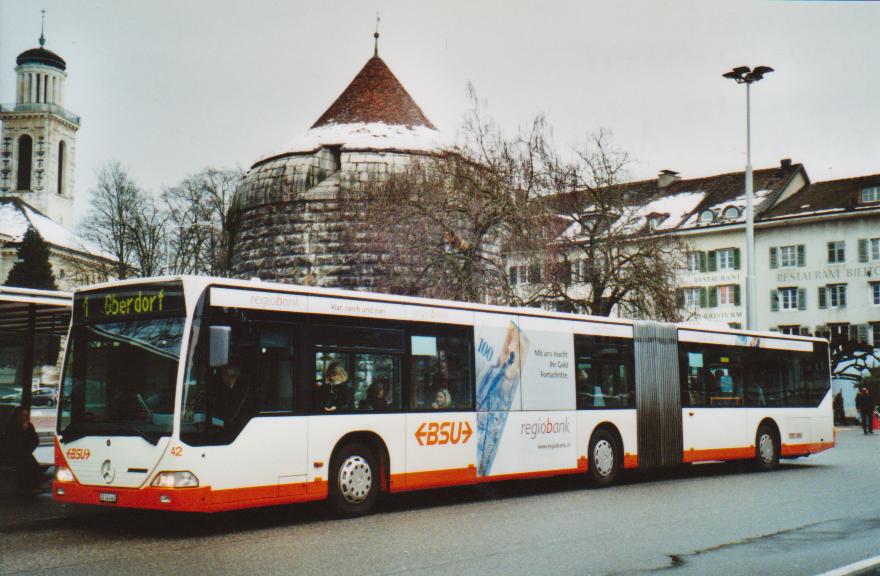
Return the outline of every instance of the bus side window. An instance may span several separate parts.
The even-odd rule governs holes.
[[[622,408],[634,406],[634,352],[633,343],[631,339],[599,336],[575,335],[577,409],[602,408]]]
[[[294,409],[293,395],[294,357],[294,347],[291,333],[294,328],[271,326],[265,326],[260,330],[257,367],[258,373],[258,411],[263,412],[288,412]]]
[[[408,407],[415,409],[470,409],[474,406],[471,391],[470,340],[463,334],[430,334],[424,333],[410,335],[410,370]]]

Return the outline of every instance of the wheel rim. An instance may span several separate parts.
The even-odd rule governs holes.
[[[602,438],[595,444],[593,452],[593,458],[596,472],[599,476],[606,477],[612,472],[614,465],[614,449],[610,442]]]
[[[759,442],[759,452],[762,462],[766,463],[770,463],[774,460],[775,448],[773,439],[769,434],[765,433],[761,435]]]
[[[373,485],[372,471],[370,465],[364,457],[357,455],[349,456],[342,464],[339,473],[339,488],[344,499],[350,503],[357,504],[364,502],[367,498]]]

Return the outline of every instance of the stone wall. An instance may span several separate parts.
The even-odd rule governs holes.
[[[412,157],[408,154],[393,152],[358,152],[323,148],[315,153],[280,157],[257,164],[250,170],[237,193],[242,212],[233,266],[233,275],[243,278],[258,277],[265,280],[351,289],[371,289],[375,284],[375,265],[381,255],[356,250],[350,240],[353,235],[344,233],[351,220],[346,214],[346,207],[340,199],[343,193],[406,165]]]

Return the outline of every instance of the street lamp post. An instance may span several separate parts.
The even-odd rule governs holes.
[[[748,67],[742,66],[725,73],[723,77],[733,80],[739,84],[746,84],[747,154],[747,161],[745,175],[746,213],[746,261],[747,265],[746,286],[746,328],[750,330],[756,329],[756,318],[757,314],[756,301],[757,293],[755,255],[753,193],[753,178],[751,162],[750,107],[750,85],[762,79],[764,75],[774,70],[768,66],[757,66],[753,70]]]

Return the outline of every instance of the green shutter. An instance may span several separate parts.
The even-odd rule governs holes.
[[[740,249],[738,248],[734,248],[734,269],[736,270],[740,270],[741,263],[740,254]]]
[[[708,271],[713,272],[717,270],[717,251],[709,251],[707,255],[708,261]]]
[[[739,284],[735,284],[734,287],[734,303],[737,307],[741,305],[741,288]]]
[[[770,249],[770,268],[773,269],[778,268],[778,250],[775,246]]]
[[[708,307],[713,308],[718,306],[718,286],[708,287]]]
[[[820,286],[818,289],[818,306],[821,310],[827,308],[826,293],[826,287]]]
[[[699,252],[699,272],[707,272],[707,257],[706,252]]]
[[[868,239],[858,239],[858,258],[859,262],[864,263],[868,261]]]
[[[708,305],[708,296],[706,287],[700,287],[700,307],[705,309]]]
[[[839,304],[839,308],[846,308],[846,285],[843,285],[842,288],[838,288]]]
[[[797,267],[805,267],[805,245],[797,245]]]
[[[679,309],[684,309],[684,290],[680,288],[675,289],[676,304]]]
[[[779,310],[778,290],[771,290],[770,296],[771,304],[771,311],[775,312]]]
[[[806,288],[798,288],[797,296],[798,300],[798,310],[806,310]]]

